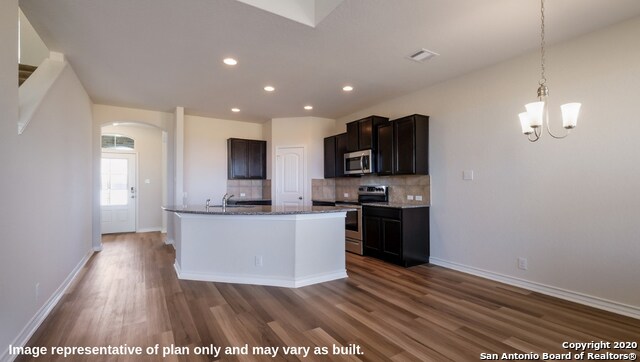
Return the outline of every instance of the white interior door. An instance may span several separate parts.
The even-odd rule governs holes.
[[[276,205],[295,208],[302,206],[304,202],[304,147],[279,147],[276,151]]]
[[[136,155],[131,153],[113,153],[103,152],[101,162],[101,226],[103,234],[111,233],[136,232]]]

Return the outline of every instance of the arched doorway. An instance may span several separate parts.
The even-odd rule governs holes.
[[[166,231],[166,222],[160,207],[166,201],[167,157],[166,132],[156,126],[138,122],[116,122],[101,126],[101,187],[100,191],[101,219],[101,233]]]

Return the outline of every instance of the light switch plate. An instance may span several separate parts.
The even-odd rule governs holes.
[[[421,201],[423,200],[422,195],[416,195],[415,198],[416,201]]]
[[[407,200],[414,200],[414,196],[412,195],[407,195]]]
[[[146,184],[150,184],[151,182],[151,180],[149,179],[145,179],[144,182]]]
[[[348,198],[349,197],[349,193],[345,193],[344,192],[343,197]]]
[[[240,197],[244,197],[247,195],[244,193],[240,193]]]
[[[472,170],[464,170],[463,173],[463,180],[473,180],[474,178],[474,171]]]

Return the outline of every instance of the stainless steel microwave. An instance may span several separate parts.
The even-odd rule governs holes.
[[[344,174],[368,174],[373,172],[373,155],[372,150],[363,150],[344,154]]]

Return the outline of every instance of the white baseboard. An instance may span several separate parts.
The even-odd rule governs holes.
[[[638,307],[625,304],[564,289],[501,274],[433,257],[430,257],[430,263],[436,265],[470,274],[492,280],[519,287],[551,296],[581,304],[638,319],[640,319],[640,308]]]
[[[160,227],[153,227],[151,228],[141,228],[136,230],[137,233],[156,232],[161,232],[162,230],[162,228]]]
[[[75,267],[59,287],[26,325],[15,339],[11,345],[15,347],[24,347],[32,336],[63,296],[68,288],[93,254],[95,250],[91,249]],[[19,356],[15,355],[9,355],[9,350],[7,345],[7,349],[0,356],[0,361],[5,362],[12,362]]]
[[[191,272],[187,272],[181,271],[180,266],[174,262],[174,268],[179,279],[186,280],[229,283],[261,285],[294,288],[340,279],[348,277],[346,271],[347,270],[310,276],[299,278],[290,278],[268,277],[257,275],[251,275],[239,276],[223,274],[215,274]]]

